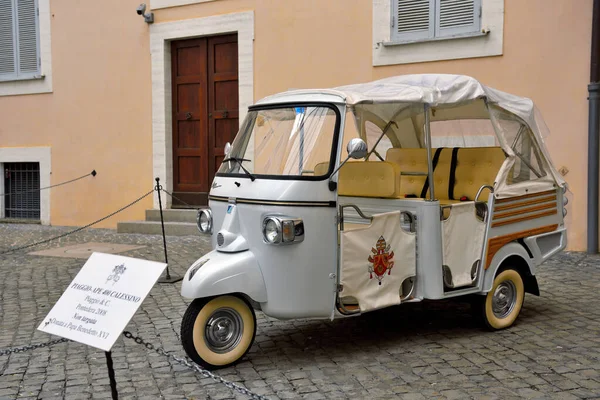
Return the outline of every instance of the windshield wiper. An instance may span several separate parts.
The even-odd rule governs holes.
[[[251,181],[253,181],[257,178],[251,173],[243,166],[242,162],[250,162],[251,160],[238,157],[230,157],[225,159],[224,158],[223,162],[234,161],[238,163],[238,164],[245,173],[250,177]]]

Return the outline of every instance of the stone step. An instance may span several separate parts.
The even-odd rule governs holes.
[[[193,209],[163,209],[163,217],[166,222],[181,222],[196,223],[197,210]],[[156,209],[150,209],[145,211],[145,215],[146,221],[160,221],[160,210]]]
[[[148,234],[161,235],[162,233],[161,225],[160,221],[131,221],[127,222],[117,222],[117,233],[127,233]],[[165,222],[165,234],[171,236],[180,236],[199,235],[196,223],[182,222]]]

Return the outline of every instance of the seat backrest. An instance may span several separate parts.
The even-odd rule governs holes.
[[[442,200],[448,199],[448,190],[450,182],[450,177],[452,158],[452,148],[444,148],[440,150],[440,153],[434,171],[433,177],[434,185],[434,193],[436,198]],[[430,187],[425,195],[428,197],[430,192]]]
[[[400,187],[400,171],[393,163],[377,161],[367,161],[363,162],[347,162],[340,170],[338,184],[338,194],[342,196],[395,198],[399,197]]]
[[[427,150],[423,148],[389,148],[386,154],[386,161],[391,162],[397,165],[400,171],[405,172],[416,172],[427,173],[428,169],[427,154]],[[410,196],[420,197],[420,195],[426,180],[427,176],[407,176],[405,175],[400,177],[400,190],[399,197]]]
[[[453,198],[457,200],[464,196],[469,200],[474,200],[478,190],[483,185],[494,185],[495,179],[506,157],[503,151],[500,147],[481,147],[479,148],[462,148],[458,149],[456,167],[454,176],[455,180],[453,191]]]

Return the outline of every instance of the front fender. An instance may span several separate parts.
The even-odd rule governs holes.
[[[259,265],[251,251],[245,251],[237,253],[224,253],[213,250],[195,262],[188,270],[183,278],[181,292],[182,296],[188,298],[200,298],[231,293],[242,293],[247,295],[256,302],[263,303],[267,301],[267,294],[262,274]],[[200,262],[205,262],[193,276],[191,280],[189,279],[190,271]]]
[[[527,252],[521,244],[514,242],[510,242],[502,247],[494,256],[489,267],[485,272],[482,293],[488,293],[492,288],[494,279],[499,268],[506,259],[511,256],[520,256],[526,264],[531,276],[534,276],[535,272],[535,268]]]

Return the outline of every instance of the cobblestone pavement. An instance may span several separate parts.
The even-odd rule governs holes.
[[[272,399],[321,398],[481,399],[544,398],[553,399],[600,398],[600,257],[576,253],[563,253],[539,268],[538,279],[542,293],[541,297],[527,295],[524,308],[515,326],[507,330],[493,333],[482,330],[470,316],[469,306],[455,301],[409,304],[345,320],[327,321],[277,321],[260,314],[256,342],[247,356],[237,366],[218,371],[224,377]],[[90,229],[32,249],[0,256],[0,348],[48,341],[50,336],[35,329],[86,260],[28,255],[30,251],[94,241],[146,245],[123,255],[163,261],[161,236],[126,235],[107,230]],[[0,356],[0,398],[55,399],[110,399],[104,352],[70,341],[31,352]],[[244,397],[122,337],[112,349],[120,398],[227,399]],[[188,302],[179,295],[179,283],[156,285],[129,325],[128,330],[183,356],[179,336],[180,321]],[[172,271],[181,276],[192,262],[208,250],[207,240],[199,236],[167,238]],[[44,227],[33,225],[0,225],[0,250],[37,241],[66,232],[68,228]]]

